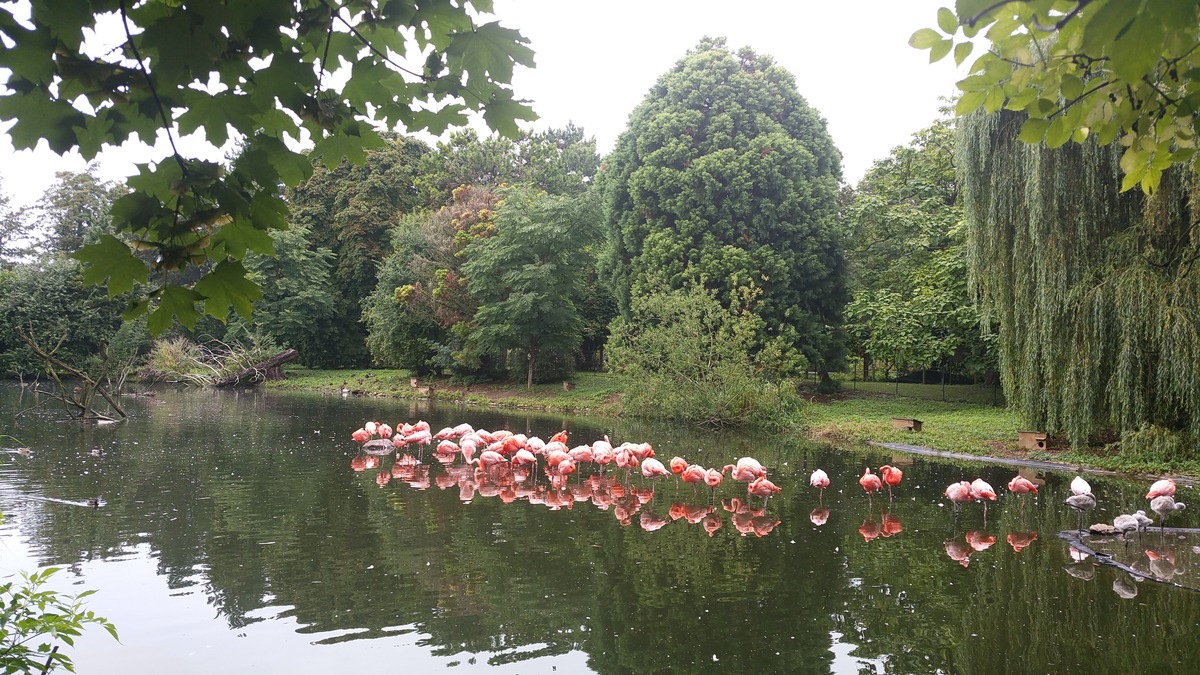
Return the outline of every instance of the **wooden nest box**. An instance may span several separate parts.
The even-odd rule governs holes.
[[[571,382],[563,381],[562,386],[564,391],[570,391],[575,389],[576,385]]]
[[[418,377],[410,377],[410,387],[415,388],[420,387],[420,381]]]
[[[892,417],[892,426],[896,429],[903,429],[916,432],[921,431],[923,421],[913,418],[906,418]]]
[[[1030,450],[1045,450],[1047,446],[1047,433],[1038,431],[1018,431],[1018,443],[1019,447]]]

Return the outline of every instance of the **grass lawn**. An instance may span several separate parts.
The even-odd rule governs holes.
[[[275,389],[340,391],[344,385],[355,395],[406,398],[432,398],[441,401],[576,413],[619,415],[623,382],[619,376],[607,373],[577,373],[570,379],[575,388],[566,390],[561,382],[534,385],[530,390],[513,383],[453,385],[446,379],[420,379],[416,388],[410,384],[410,372],[403,370],[312,370],[301,367],[285,367],[285,380],[269,382],[269,386]]]

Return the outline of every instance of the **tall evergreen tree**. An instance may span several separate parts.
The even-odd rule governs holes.
[[[722,39],[704,39],[659,80],[630,116],[630,123],[607,162],[613,250],[610,272],[622,316],[629,321],[632,298],[698,281],[714,291],[727,308],[739,297],[756,297],[752,310],[764,319],[764,331],[757,343],[798,350],[815,364],[832,364],[841,357],[841,345],[834,333],[847,297],[837,215],[840,157],[820,117],[797,92],[794,76],[768,58],[746,48],[731,54]]]

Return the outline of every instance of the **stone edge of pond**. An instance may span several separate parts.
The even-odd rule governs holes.
[[[890,442],[867,441],[869,445],[905,453],[938,458],[999,464],[1049,470],[1074,472],[1119,477],[1129,477],[1153,480],[1162,476],[1151,474],[1129,474],[1118,471],[1050,461],[1029,459],[986,456],[942,451],[929,447]],[[1184,476],[1172,476],[1173,480],[1194,488],[1197,482],[1195,478]]]

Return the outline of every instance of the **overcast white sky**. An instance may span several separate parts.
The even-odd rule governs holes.
[[[954,94],[954,82],[966,73],[956,72],[950,59],[930,65],[926,53],[909,48],[906,41],[915,29],[936,25],[936,8],[954,4],[949,0],[657,0],[495,0],[496,17],[505,25],[521,30],[536,51],[537,69],[518,71],[513,81],[518,97],[530,99],[541,116],[535,127],[561,126],[572,121],[596,137],[601,153],[610,151],[626,124],[629,114],[660,75],[668,69],[704,36],[725,36],[732,50],[747,46],[771,56],[795,75],[800,93],[826,118],[831,135],[844,157],[844,179],[854,185],[874,161],[936,118],[939,98]],[[0,170],[4,191],[18,204],[31,204],[52,181],[54,171],[85,169],[81,157],[59,157],[47,150],[14,152],[5,134],[0,140]],[[118,180],[131,171],[131,162],[155,158],[153,150],[107,150],[99,160],[102,177]]]

